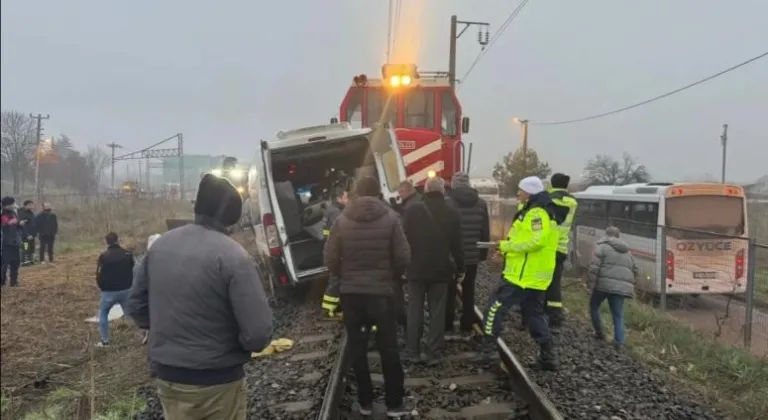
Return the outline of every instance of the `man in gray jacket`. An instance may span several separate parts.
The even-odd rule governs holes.
[[[603,301],[608,300],[614,327],[614,346],[618,349],[623,348],[625,342],[623,312],[623,306],[625,298],[632,298],[638,269],[628,246],[620,237],[620,230],[616,227],[607,227],[606,232],[606,237],[598,241],[588,272],[590,281],[593,285],[593,290],[590,301],[590,313],[596,338],[601,341],[605,341],[599,310]]]
[[[195,204],[195,222],[169,231],[156,240],[145,256],[140,270],[136,270],[126,312],[140,328],[149,330],[149,359],[157,378],[158,392],[166,420],[193,420],[202,419],[245,420],[248,411],[243,365],[251,359],[251,353],[263,350],[270,342],[273,318],[259,275],[250,256],[241,245],[227,235],[227,229],[239,220],[242,208],[242,199],[233,185],[226,179],[208,174],[201,180]]]

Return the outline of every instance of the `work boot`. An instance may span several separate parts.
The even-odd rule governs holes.
[[[538,361],[531,366],[532,368],[540,370],[557,371],[557,363],[555,354],[554,349],[554,345],[552,341],[540,345],[540,352]]]
[[[399,417],[410,415],[415,408],[413,403],[409,401],[404,401],[396,407],[387,407],[387,411],[386,414],[388,418],[401,418]]]
[[[496,337],[485,335],[483,335],[479,350],[477,354],[471,360],[472,362],[479,363],[487,362],[492,360],[498,357],[498,354],[496,350]]]

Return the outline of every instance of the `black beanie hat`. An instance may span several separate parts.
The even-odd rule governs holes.
[[[564,189],[568,188],[570,178],[568,175],[561,173],[556,173],[551,176],[550,183],[552,188],[557,188]]]
[[[13,205],[15,203],[15,199],[14,198],[10,196],[7,196],[2,198],[1,203],[2,207]]]
[[[210,174],[206,174],[200,182],[194,207],[194,214],[209,217],[227,227],[236,224],[239,220],[242,214],[243,203],[240,195],[234,186],[228,179]]]

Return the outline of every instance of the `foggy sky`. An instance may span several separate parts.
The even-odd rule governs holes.
[[[120,2],[116,1],[6,0],[2,1],[2,108],[50,115],[44,133],[69,135],[78,147],[115,141],[135,151],[178,132],[184,133],[186,153],[232,154],[250,162],[259,139],[270,139],[278,129],[326,123],[335,114],[354,74],[378,75],[385,58],[387,0],[287,0],[282,2],[173,0]],[[520,145],[520,131],[512,122],[513,116],[545,121],[578,118],[634,103],[700,79],[768,50],[768,1],[673,0],[621,1],[612,0],[532,1],[482,60],[458,92],[466,115],[472,118],[473,174],[487,176],[498,157]],[[768,58],[691,90],[629,112],[579,124],[530,128],[530,145],[557,170],[579,174],[587,159],[599,152],[619,156],[626,150],[647,166],[656,180],[676,180],[710,174],[720,178],[720,125],[729,123],[729,179],[748,182],[768,172]],[[420,70],[446,70],[449,16],[490,22],[492,34],[518,2],[495,0],[405,0],[398,49],[416,51]],[[462,75],[479,51],[474,28],[459,40],[458,76]]]

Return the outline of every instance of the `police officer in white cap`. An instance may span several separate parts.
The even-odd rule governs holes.
[[[544,310],[545,293],[552,280],[559,235],[555,219],[554,206],[540,179],[536,177],[528,177],[519,182],[518,200],[524,204],[518,209],[506,239],[499,242],[499,250],[504,256],[504,265],[501,284],[491,297],[483,317],[483,346],[475,361],[484,361],[490,359],[495,353],[495,343],[501,329],[502,319],[512,306],[520,305],[532,338],[541,346],[537,366],[547,370],[556,370],[556,362],[552,338]]]

